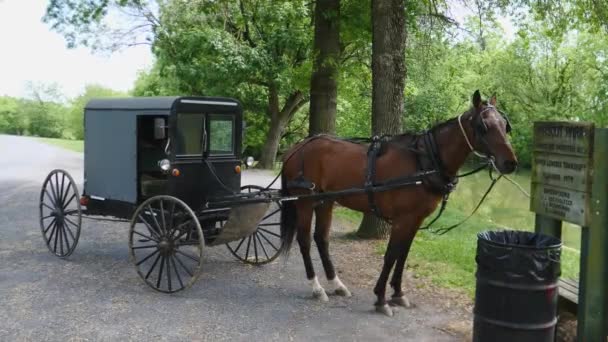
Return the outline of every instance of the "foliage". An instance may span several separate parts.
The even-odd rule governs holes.
[[[71,105],[68,114],[68,124],[66,125],[71,134],[69,138],[80,140],[84,139],[84,125],[83,121],[84,115],[84,108],[89,101],[94,98],[121,97],[127,96],[126,94],[96,85],[86,85],[84,93],[83,93],[71,101]]]

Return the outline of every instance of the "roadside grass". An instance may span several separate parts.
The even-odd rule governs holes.
[[[409,269],[413,270],[415,275],[428,279],[436,285],[448,288],[455,288],[463,290],[472,297],[474,296],[475,284],[477,234],[481,231],[503,229],[494,223],[479,217],[474,216],[465,223],[457,228],[444,235],[440,236],[427,231],[419,231],[414,241],[409,254],[407,264]],[[569,278],[578,278],[579,252],[570,248],[563,248],[561,261],[562,277]],[[449,207],[433,227],[444,227],[458,222],[467,216],[464,212]],[[334,210],[335,216],[346,224],[352,225],[353,231],[357,228],[362,215],[345,208],[341,207]],[[383,255],[386,250],[386,240],[374,241],[376,254]],[[347,236],[351,237],[355,235],[353,233]]]
[[[53,145],[61,147],[72,151],[79,152],[84,152],[84,142],[81,140],[55,139],[57,138],[47,138],[37,137],[36,139],[42,142]]]

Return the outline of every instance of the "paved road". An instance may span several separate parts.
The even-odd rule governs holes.
[[[191,289],[172,295],[157,293],[143,283],[128,260],[127,237],[127,224],[85,221],[77,249],[69,259],[61,260],[51,255],[44,245],[38,225],[37,206],[40,186],[47,173],[54,168],[67,169],[80,185],[82,181],[82,154],[46,145],[27,138],[0,135],[0,341],[29,340],[39,341],[94,340],[126,340],[285,341],[289,340],[366,341],[375,340],[450,341],[454,338],[436,328],[447,319],[446,314],[430,305],[422,305],[410,310],[400,310],[393,319],[373,313],[370,309],[374,299],[370,289],[351,288],[353,298],[330,297],[330,303],[320,303],[310,298],[309,289],[304,280],[304,271],[297,250],[287,262],[280,260],[263,267],[248,266],[235,261],[223,247],[208,248],[206,252],[203,275]],[[245,174],[243,184],[264,181],[268,176],[257,172]],[[320,263],[317,257],[314,261],[319,269]]]

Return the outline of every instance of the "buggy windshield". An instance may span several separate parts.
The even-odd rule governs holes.
[[[177,119],[176,154],[184,156],[200,156],[205,152],[209,152],[210,155],[233,155],[235,146],[234,127],[235,124],[233,115],[208,114],[208,123],[206,127],[205,114],[178,114]]]

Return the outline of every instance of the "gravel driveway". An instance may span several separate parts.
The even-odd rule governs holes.
[[[61,167],[71,173],[78,183],[82,183],[83,155],[47,145],[29,138],[0,135],[0,155],[2,159],[0,173],[0,341],[28,340],[41,341],[91,340],[200,341],[372,341],[450,341],[458,340],[438,327],[451,318],[450,314],[431,304],[419,303],[415,309],[399,310],[392,319],[372,312],[372,288],[351,287],[352,298],[330,297],[330,303],[320,303],[311,299],[299,253],[295,249],[288,261],[281,259],[262,267],[247,266],[236,261],[223,246],[206,249],[203,274],[192,288],[174,295],[159,294],[143,283],[128,260],[128,224],[84,220],[80,241],[73,255],[64,260],[52,256],[44,245],[38,223],[38,200],[41,183],[50,170]],[[254,171],[244,173],[243,184],[261,183],[272,178],[267,172]],[[321,270],[320,262],[315,254],[316,270]]]

